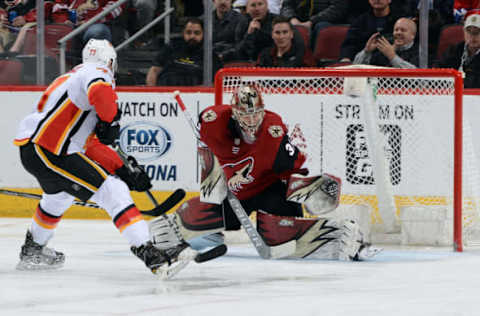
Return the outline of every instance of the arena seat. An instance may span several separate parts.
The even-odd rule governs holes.
[[[223,68],[242,67],[255,67],[256,63],[257,62],[251,61],[229,61],[231,62],[226,62],[223,66]]]
[[[72,31],[73,27],[69,25],[65,24],[46,24],[45,27],[45,43],[46,55],[51,56],[57,58],[59,53],[59,47],[57,41]],[[24,45],[23,50],[23,54],[36,54],[36,27],[27,32],[27,34]],[[71,40],[67,42],[67,50],[71,50]]]
[[[299,25],[295,25],[295,27],[299,34],[301,35],[305,45],[308,49],[311,49],[310,44],[310,29],[309,29],[306,27]]]
[[[339,58],[341,46],[346,36],[347,32],[349,28],[349,25],[344,24],[340,25],[332,25],[324,28],[319,31],[316,37],[315,44],[314,52],[313,54],[314,58],[320,66],[328,64],[337,62]]]
[[[13,59],[2,59],[0,62],[0,85],[17,85],[22,83],[23,62]]]
[[[451,46],[459,43],[464,41],[464,36],[463,25],[457,24],[451,24],[443,27],[440,32],[437,50],[437,58],[440,59],[447,49]]]

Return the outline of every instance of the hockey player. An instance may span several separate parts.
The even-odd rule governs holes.
[[[320,258],[329,258],[345,260],[361,260],[373,255],[380,249],[372,247],[363,241],[363,237],[358,225],[354,221],[346,220],[340,223],[322,218],[302,218],[302,207],[298,200],[287,198],[287,190],[289,196],[308,196],[322,203],[311,203],[307,210],[313,214],[318,215],[332,210],[338,206],[340,183],[335,177],[327,175],[305,178],[293,178],[292,174],[306,174],[304,167],[306,156],[289,141],[287,129],[279,115],[265,109],[259,89],[252,85],[242,85],[234,93],[231,105],[219,105],[206,108],[200,115],[200,139],[217,158],[225,177],[227,187],[240,201],[247,214],[257,209],[257,229],[269,247],[296,240],[294,257],[303,257],[315,254]],[[208,235],[210,240],[222,241],[218,233],[224,230],[238,230],[241,225],[226,198],[218,205],[203,202],[197,197],[182,204],[176,214],[171,215],[177,223],[185,239],[190,240],[201,235]],[[151,229],[158,244],[164,243],[166,248],[178,244],[176,236],[161,229],[163,220],[159,218],[151,222]],[[214,169],[213,158],[203,154],[203,163],[210,165],[205,169]],[[210,183],[211,187],[218,185],[215,180]],[[320,188],[315,194],[313,188]],[[290,185],[285,184],[290,179]]]
[[[185,242],[164,250],[157,249],[150,240],[148,226],[134,204],[125,181],[133,189],[142,191],[151,187],[150,182],[142,172],[126,173],[124,165],[104,147],[111,144],[118,137],[120,113],[117,109],[114,76],[117,67],[115,50],[108,41],[91,39],[84,47],[82,53],[83,62],[68,73],[59,77],[50,84],[43,94],[34,111],[21,121],[14,143],[20,147],[20,157],[24,168],[36,178],[44,192],[36,210],[30,227],[27,231],[25,243],[21,247],[20,260],[16,268],[21,270],[42,269],[54,269],[63,266],[65,259],[65,254],[46,247],[64,213],[76,198],[84,201],[91,200],[106,210],[116,226],[131,246],[131,251],[154,273],[162,273],[178,265],[184,256],[191,255],[192,251]],[[120,176],[125,182],[109,174],[105,170],[113,172]]]

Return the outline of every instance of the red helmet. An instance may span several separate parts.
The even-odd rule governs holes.
[[[255,85],[242,85],[234,92],[231,104],[233,111],[233,117],[239,124],[245,134],[254,140],[257,131],[263,121],[264,113],[264,106],[260,90]]]

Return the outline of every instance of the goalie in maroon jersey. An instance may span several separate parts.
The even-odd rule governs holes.
[[[273,112],[264,109],[264,104],[259,89],[252,85],[243,85],[235,91],[230,105],[217,105],[206,108],[200,115],[200,139],[208,148],[200,148],[202,171],[201,197],[193,198],[181,205],[176,214],[169,215],[176,221],[183,236],[194,246],[198,240],[197,236],[207,236],[205,240],[223,242],[220,232],[224,230],[240,230],[240,224],[228,201],[225,197],[227,188],[238,197],[247,214],[257,210],[257,228],[268,245],[274,246],[296,239],[296,249],[293,257],[305,257],[315,253],[317,257],[350,260],[361,260],[374,255],[379,250],[362,241],[363,237],[358,225],[353,221],[349,220],[338,222],[321,218],[302,218],[302,202],[310,213],[319,215],[337,208],[340,191],[340,179],[326,174],[314,177],[304,177],[309,171],[303,167],[306,160],[305,155],[290,142],[287,129],[280,116]],[[172,233],[162,230],[164,219],[158,218],[150,222],[151,233],[155,236],[156,244],[164,243],[165,247],[170,247],[180,242]]]

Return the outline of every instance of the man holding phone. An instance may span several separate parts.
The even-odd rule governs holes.
[[[385,66],[399,68],[417,68],[419,60],[418,52],[418,48],[415,42],[417,27],[413,20],[406,18],[400,18],[395,22],[393,33],[393,43],[391,43],[379,32],[372,34],[368,40],[363,50],[357,53],[353,62],[355,64],[366,64],[380,66]]]

